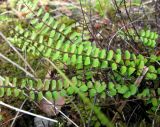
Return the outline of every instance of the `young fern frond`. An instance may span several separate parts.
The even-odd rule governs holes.
[[[114,84],[113,82],[110,82],[107,84],[104,82],[97,81],[93,82],[89,81],[87,82],[83,82],[79,80],[75,77],[73,77],[71,81],[72,81],[74,85],[74,90],[73,87],[69,85],[66,81],[61,79],[57,80],[45,80],[44,82],[40,79],[39,79],[36,81],[26,78],[20,80],[16,78],[13,78],[5,77],[5,81],[0,80],[0,97],[9,96],[11,96],[23,98],[26,97],[23,95],[27,94],[32,100],[36,100],[41,101],[43,96],[50,100],[54,100],[58,99],[59,96],[63,96],[65,97],[77,94],[79,92],[84,93],[89,96],[88,97],[92,98],[96,95],[104,95],[108,90],[108,96],[114,96],[118,94],[122,94],[125,98],[127,98],[131,96],[136,94],[137,90],[137,86],[132,84],[127,86],[125,85]],[[128,93],[129,91],[129,95],[130,96],[126,97],[126,93]],[[13,84],[13,86],[8,85],[9,82]]]
[[[139,35],[138,37],[136,33],[133,29],[129,29],[129,32],[130,36],[129,36],[127,36],[128,41],[129,39],[130,41],[130,37],[131,36],[133,37],[134,41],[138,43],[139,42],[143,43],[143,45],[148,47],[151,48],[155,48],[157,43],[156,42],[157,39],[159,35],[155,32],[153,32],[149,30],[143,30],[143,29],[138,31],[138,35]],[[123,39],[125,39],[126,38],[126,34],[125,36],[124,32],[121,32],[120,34]]]
[[[92,82],[91,81],[85,82],[79,80],[75,77],[73,77],[71,81],[74,85],[74,88],[67,83],[66,81],[61,79],[57,80],[50,80],[48,79],[43,82],[40,78],[36,81],[26,78],[21,79],[5,77],[5,81],[0,80],[0,97],[9,96],[22,99],[26,98],[26,94],[31,100],[41,101],[43,98],[43,96],[50,100],[55,100],[59,98],[61,96],[66,97],[75,95],[79,92],[83,93],[90,98],[94,98],[97,94],[98,95],[103,98],[107,96],[110,96],[123,95],[124,98],[128,98],[134,95],[138,95],[136,96],[140,98],[151,96],[151,93],[152,89],[145,88],[141,93],[138,93],[138,86],[135,84],[127,84],[129,85],[123,84],[116,84],[112,82],[108,82],[108,83],[98,81]],[[159,94],[160,94],[159,89],[160,88],[156,89],[155,89],[158,93]],[[13,83],[13,86],[10,86],[9,83]],[[147,93],[146,89],[147,90],[149,91]]]
[[[109,50],[108,52],[104,49],[100,49],[95,46],[91,46],[91,42],[85,41],[87,42],[81,42],[83,43],[78,45],[76,44],[71,44],[70,42],[66,41],[58,40],[57,43],[53,43],[54,39],[50,38],[48,39],[44,39],[45,37],[41,35],[34,39],[36,35],[35,36],[36,33],[31,31],[31,33],[28,28],[27,31],[24,29],[20,25],[15,28],[15,36],[12,38],[10,38],[11,42],[19,46],[22,50],[22,51],[26,50],[28,52],[33,54],[33,55],[46,57],[52,60],[53,61],[61,61],[68,65],[74,66],[78,69],[87,68],[95,68],[104,69],[111,68],[113,72],[114,71],[122,70],[120,71],[122,75],[130,76],[134,74],[139,75],[141,75],[144,66],[149,66],[153,64],[157,61],[159,61],[159,57],[155,56],[154,60],[150,60],[141,55],[141,54],[137,56],[133,53],[130,53],[127,49],[124,53],[119,49],[116,50],[118,51]],[[157,79],[157,72],[155,68],[155,70],[151,72],[152,76],[147,76],[147,78],[152,79],[151,77],[155,77],[153,79]],[[48,44],[47,46],[47,42],[48,40]]]

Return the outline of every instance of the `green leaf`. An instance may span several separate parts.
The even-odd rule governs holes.
[[[11,88],[7,88],[6,93],[7,96],[11,96],[12,94]]]
[[[156,47],[156,41],[154,40],[153,39],[150,46],[153,48]]]
[[[30,91],[29,93],[29,97],[31,100],[35,100],[35,95],[34,91]]]
[[[51,27],[54,29],[56,29],[59,23],[58,21],[55,21],[54,25]],[[56,31],[56,33],[57,33],[57,32]]]
[[[79,92],[79,88],[75,86],[74,87],[74,92],[77,94]]]
[[[111,67],[113,71],[116,70],[117,70],[117,64],[116,63],[112,63]]]
[[[114,89],[114,85],[113,82],[109,82],[108,87],[109,90]]]
[[[43,16],[42,20],[44,23],[49,17],[50,16],[49,13],[45,13],[44,18]]]
[[[107,60],[110,61],[112,60],[114,54],[113,50],[109,50],[107,57]]]
[[[57,82],[58,85],[56,86],[58,86],[57,89],[60,90],[63,88],[63,83],[62,79],[59,79]]]
[[[41,90],[43,88],[43,84],[41,79],[38,79],[36,87],[37,90]]]
[[[56,32],[54,31],[56,30],[52,30],[50,33],[50,35],[51,41],[53,37],[54,37]],[[43,37],[43,36],[42,35],[42,37]],[[52,40],[52,42],[53,42],[53,41]]]
[[[56,91],[55,90],[52,94],[53,97],[56,101],[59,97],[59,93]]]
[[[82,64],[82,56],[78,56],[77,60],[77,64]]]
[[[130,59],[131,55],[129,51],[127,49],[125,52],[125,59],[128,59],[126,60]]]
[[[118,93],[123,94],[125,94],[129,89],[126,85],[122,85],[122,86],[118,88]]]
[[[89,71],[85,73],[86,78],[87,80],[92,79],[93,75],[92,71]]]
[[[117,48],[119,49],[116,49],[116,54],[122,54],[122,53],[121,49]]]
[[[89,88],[93,88],[93,84],[90,80],[88,83],[87,81],[87,87]]]
[[[126,60],[125,63],[126,66],[130,66],[131,62],[130,60]]]
[[[37,16],[39,16],[44,12],[42,8],[40,8],[37,13]]]
[[[157,74],[153,73],[150,74],[150,79],[153,80],[157,79]]]
[[[38,101],[40,102],[43,98],[43,93],[42,92],[38,92]]]
[[[83,69],[83,64],[77,64],[76,69],[81,70],[79,69]]]
[[[71,59],[71,63],[74,65],[75,65],[77,61],[76,56],[77,55],[72,55]]]
[[[44,24],[43,22],[39,23],[36,23],[35,28],[37,29],[41,29]]]
[[[44,90],[47,90],[45,91],[49,90],[50,84],[50,80],[46,79],[45,82],[44,86]]]
[[[89,95],[90,97],[94,97],[96,94],[96,90],[92,88],[92,89],[89,90]]]
[[[142,97],[146,97],[150,95],[150,90],[147,88],[145,88],[142,93]]]
[[[119,63],[120,62],[122,58],[121,59],[121,54],[117,54],[116,53],[115,58],[116,63]]]
[[[76,48],[76,44],[72,44],[71,47],[70,51],[71,53],[75,53],[77,46]]]
[[[133,61],[131,61],[130,64],[131,67],[135,67],[135,62]]]
[[[156,33],[155,32],[154,40],[156,40],[157,39],[159,35]]]
[[[50,57],[52,52],[52,49],[51,48],[47,48],[47,50],[45,54],[46,57]]]
[[[70,40],[75,41],[74,39],[77,39],[75,38],[79,35],[77,34],[79,33],[75,32],[70,35]]]
[[[78,52],[77,50],[78,54],[82,54],[83,49],[83,45],[82,44],[78,46]]]
[[[0,97],[3,97],[5,92],[5,89],[1,87],[0,90]]]
[[[53,94],[49,91],[48,90],[45,94],[45,96],[49,101],[53,100],[52,95]]]
[[[37,19],[33,19],[29,22],[33,25],[34,25],[38,23],[39,21],[39,19],[35,18]]]
[[[86,48],[88,49],[87,50],[86,55],[89,56],[90,56],[90,55],[92,51],[92,47],[90,46]]]
[[[134,85],[130,85],[129,87],[131,94],[131,95],[135,95],[137,91],[137,86],[133,84]]]
[[[152,31],[148,30],[147,29],[145,37],[146,36],[148,39],[150,36],[150,32]]]
[[[79,87],[79,88],[81,92],[85,92],[89,89],[88,88],[84,83],[83,85]]]
[[[59,40],[57,43],[56,47],[54,48],[59,49],[60,49],[63,43],[63,41]]]
[[[140,36],[143,37],[145,37],[146,34],[144,30],[141,30],[140,32]]]
[[[98,67],[100,63],[98,59],[94,59],[92,65],[94,67]]]
[[[62,89],[60,92],[60,95],[64,97],[67,96],[66,90]]]
[[[101,69],[102,68],[103,69],[104,68],[108,68],[108,61],[102,61]]]
[[[9,77],[5,77],[5,86],[9,86]]]
[[[150,39],[152,39],[153,41],[155,33],[153,32],[151,32],[150,35]]]
[[[156,62],[157,60],[157,56],[152,54],[150,57],[150,62]]]
[[[131,55],[132,60],[136,60],[136,56],[133,52]]]
[[[103,81],[103,83],[96,87],[97,93],[101,93],[106,89],[106,85]]]
[[[116,89],[111,89],[109,92],[109,96],[115,96],[117,93]]]
[[[67,93],[68,95],[72,95],[74,92],[74,88],[72,87],[68,87],[67,89]]]
[[[106,91],[105,91],[101,93],[100,96],[101,99],[106,99]]]
[[[99,55],[100,49],[99,48],[95,48],[94,53],[93,51],[93,56],[96,57],[100,56]]]
[[[57,52],[52,55],[52,59],[53,61],[59,59],[60,55],[60,51],[55,51]]]
[[[124,75],[125,75],[127,71],[127,67],[126,66],[122,66],[120,70],[121,74]]]
[[[65,24],[62,24],[60,28],[59,27],[59,32],[63,32],[61,31],[65,30],[66,27]]]
[[[140,60],[140,62],[138,68],[142,70],[144,68],[144,64],[145,65],[143,60]]]
[[[70,43],[68,42],[69,43],[65,42],[67,43],[63,44],[63,50],[64,52],[68,52],[70,47]]]
[[[29,89],[33,89],[34,85],[33,87],[33,80],[29,80],[28,83],[28,87],[27,88]]]
[[[156,98],[152,98],[151,100],[152,104],[154,107],[157,106],[158,106],[158,102]]]
[[[147,38],[143,38],[143,40],[141,39],[144,45],[144,46],[148,46],[148,44],[149,40]]]
[[[43,52],[43,51],[45,47],[44,45],[40,45],[38,48],[39,52]],[[48,52],[47,56],[49,54]]]
[[[13,90],[13,93],[14,97],[18,97],[20,94],[20,90],[16,88]]]
[[[64,35],[66,35],[72,32],[72,28],[73,27],[69,26],[64,30]]]
[[[84,65],[90,65],[90,57],[86,57],[85,60]]]
[[[99,58],[102,59],[106,58],[106,50],[104,49],[100,51]]]
[[[65,53],[63,56],[63,62],[67,62],[68,58],[69,58],[68,53]]]
[[[129,91],[128,91],[122,96],[125,98],[129,98],[131,96],[131,92]]]
[[[128,70],[128,76],[131,76],[133,74],[136,69],[132,67],[129,67]]]
[[[76,86],[78,82],[77,78],[76,77],[72,77],[72,80],[71,80],[74,85]]]
[[[57,86],[56,80],[52,80],[51,83],[51,91],[56,90],[56,86]]]
[[[150,40],[149,38],[148,41],[147,46],[151,46],[152,42],[151,38]]]
[[[150,65],[149,68],[149,72],[156,73],[156,70],[154,66],[152,65]]]
[[[13,83],[12,81],[13,87],[15,87],[17,86],[17,78],[13,78]],[[0,86],[1,86],[1,85],[0,84]]]
[[[144,60],[144,56],[140,54],[136,57],[140,60]]]
[[[22,89],[26,87],[26,79],[22,79],[21,84],[21,86],[20,86]],[[6,81],[6,80],[5,79],[5,81]]]

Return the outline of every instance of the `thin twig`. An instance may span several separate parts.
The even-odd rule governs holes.
[[[7,107],[13,110],[26,114],[37,117],[47,120],[52,122],[56,122],[56,123],[59,121],[52,119],[39,115],[33,113],[20,109],[17,108],[5,103],[1,101],[0,100],[0,105],[1,105],[5,107]]]

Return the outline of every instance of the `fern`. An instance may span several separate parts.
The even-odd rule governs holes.
[[[138,43],[139,42],[140,42],[145,46],[152,48],[155,48],[157,43],[156,42],[157,39],[159,35],[155,32],[153,32],[148,29],[149,30],[145,30],[143,29],[138,31],[138,36],[137,34],[133,29],[129,29],[129,32],[130,36],[127,36],[127,39],[130,40],[131,38],[131,36],[134,40],[134,41]],[[120,32],[119,36],[120,35],[124,40],[126,36],[123,35],[125,35],[124,32]]]
[[[91,45],[91,42],[82,42],[82,44],[73,44],[69,42],[64,43],[62,40],[58,40],[56,44],[53,44],[54,40],[54,39],[49,38],[49,45],[45,45],[47,40],[43,40],[44,37],[41,35],[39,40],[37,43],[37,40],[32,40],[36,35],[29,32],[29,31],[25,32],[25,31],[20,25],[15,28],[16,32],[14,37],[9,39],[13,42],[13,43],[19,46],[22,50],[22,51],[27,50],[27,52],[32,53],[33,55],[46,57],[52,60],[53,61],[57,60],[59,61],[63,61],[65,64],[74,66],[78,69],[80,69],[84,66],[92,68],[102,68],[100,69],[110,68],[114,71],[118,71],[118,67],[119,68],[126,66],[128,70],[123,74],[126,75],[131,76],[136,70],[138,75],[142,74],[137,72],[142,72],[143,67],[148,64],[150,64],[148,59],[144,58],[144,56],[140,55],[136,56],[135,54],[128,52],[130,51],[125,51],[124,56],[121,50],[119,54],[118,51],[114,52],[113,50],[109,50],[107,54],[107,50],[102,50],[96,47]],[[155,56],[155,61],[153,62],[159,61],[159,57]],[[21,36],[19,35],[23,35],[25,36],[27,33],[28,37],[28,38]],[[155,71],[151,73],[157,74],[157,72]],[[17,33],[20,31],[21,34]],[[151,79],[153,78],[148,78]]]
[[[83,93],[89,97],[92,98],[97,95],[101,95],[99,96],[104,97],[103,95],[107,92],[108,92],[108,96],[115,96],[119,94],[123,95],[124,98],[129,98],[129,97],[137,94],[137,96],[142,98],[148,96],[150,96],[149,91],[148,94],[144,91],[147,90],[151,91],[147,88],[141,93],[137,93],[139,87],[135,84],[127,84],[129,85],[121,84],[116,84],[112,82],[110,82],[107,84],[104,82],[97,81],[93,82],[89,81],[88,82],[84,82],[79,80],[75,77],[73,77],[71,81],[73,82],[74,86],[74,88],[67,83],[66,81],[61,79],[57,80],[46,80],[43,82],[40,78],[36,81],[27,78],[20,80],[16,78],[13,78],[5,77],[5,80],[0,80],[0,97],[9,96],[10,96],[16,97],[24,99],[26,95],[32,100],[42,101],[43,97],[43,96],[50,100],[55,100],[59,98],[59,96],[63,96],[65,97],[72,96],[78,93],[79,92]],[[157,90],[159,94],[160,93],[158,88]],[[8,84],[11,82],[12,86]]]

